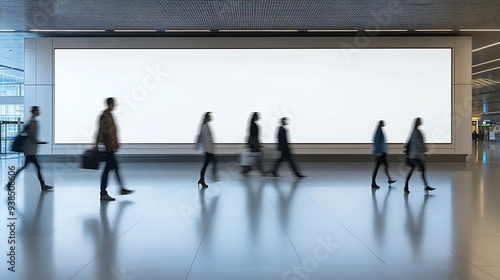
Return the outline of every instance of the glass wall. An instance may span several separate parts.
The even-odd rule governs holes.
[[[17,77],[10,75],[0,73],[0,96],[24,96],[24,79],[20,77]]]
[[[0,154],[11,153],[10,148],[14,139],[23,128],[24,116],[24,101],[22,97],[24,96],[24,79],[20,77],[16,77],[0,73]]]

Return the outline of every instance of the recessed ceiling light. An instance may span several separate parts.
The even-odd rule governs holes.
[[[500,29],[459,29],[459,31],[466,32],[499,32],[500,30]]]
[[[30,32],[104,32],[107,30],[69,30],[71,29],[64,30],[40,29],[31,29]]]
[[[356,32],[359,30],[355,29],[335,29],[331,30],[306,30],[309,32]]]
[[[300,30],[234,30],[228,29],[230,30],[219,30],[219,32],[297,32]]]
[[[117,29],[119,30],[114,30],[114,32],[157,32],[157,30],[130,30],[122,29],[124,30]]]
[[[485,70],[473,73],[471,74],[474,75],[475,75],[483,73],[492,71],[500,69],[500,67],[495,67],[493,68],[492,68]]]
[[[163,30],[166,32],[209,32],[212,30]]]
[[[449,32],[454,31],[453,29],[415,29],[416,32]]]
[[[500,80],[496,80],[485,78],[475,78],[477,79],[472,79],[472,85],[474,89],[484,88],[485,87],[492,86],[500,84]]]
[[[388,29],[382,30],[372,29],[363,30],[366,32],[405,32],[409,30],[407,29]]]
[[[495,46],[500,44],[500,42],[498,42],[488,45],[475,49],[472,50],[472,52],[474,52],[485,49],[491,47]]]
[[[500,57],[499,59],[496,59],[488,61],[474,65],[471,67],[476,67],[487,64],[492,63],[498,61],[500,61]]]

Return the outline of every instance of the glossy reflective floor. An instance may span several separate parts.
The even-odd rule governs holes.
[[[111,176],[109,192],[118,199],[113,202],[100,202],[98,190],[100,171],[81,170],[75,164],[45,163],[42,168],[47,182],[55,186],[54,191],[40,192],[33,167],[29,167],[17,180],[15,228],[12,234],[8,227],[7,193],[1,192],[0,263],[0,279],[249,279],[476,279],[500,279],[500,145],[480,145],[469,163],[434,163],[428,165],[428,181],[438,189],[429,195],[425,195],[419,172],[412,178],[410,195],[404,196],[403,189],[406,166],[393,162],[390,171],[398,181],[392,188],[387,187],[385,174],[379,173],[378,182],[381,188],[373,192],[370,186],[372,163],[298,163],[308,177],[297,182],[286,165],[280,169],[281,178],[262,178],[255,173],[247,177],[240,176],[235,162],[219,163],[221,181],[209,184],[209,189],[198,191],[196,184],[200,163],[122,163],[122,175],[128,187],[138,191],[130,196],[118,196],[115,178]],[[1,163],[2,185],[7,182],[7,166],[20,166],[23,158],[2,158]],[[15,272],[8,271],[9,239],[12,235],[15,240]]]

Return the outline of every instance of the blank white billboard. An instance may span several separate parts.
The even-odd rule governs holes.
[[[120,143],[192,143],[198,131],[203,112],[213,112],[212,132],[217,143],[241,143],[245,141],[251,112],[260,112],[261,142],[276,143],[276,129],[282,116],[290,117],[289,136],[292,143],[371,143],[373,132],[378,120],[386,120],[385,130],[388,143],[402,143],[406,141],[414,118],[421,117],[425,123],[422,127],[429,143],[451,143],[451,48],[392,49],[119,49],[55,49],[55,66],[54,133],[55,144],[90,143],[94,141],[98,116],[104,108],[104,100],[108,97],[115,97],[118,103],[114,113],[119,130]]]

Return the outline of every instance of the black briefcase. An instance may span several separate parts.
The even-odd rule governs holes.
[[[27,137],[26,135],[19,134],[15,139],[12,145],[11,151],[12,150],[14,152],[24,152],[24,148]]]
[[[95,151],[90,149],[85,151],[82,155],[82,157],[81,168],[86,169],[91,169],[95,170],[99,169],[99,167],[101,159],[101,155],[99,151]]]

